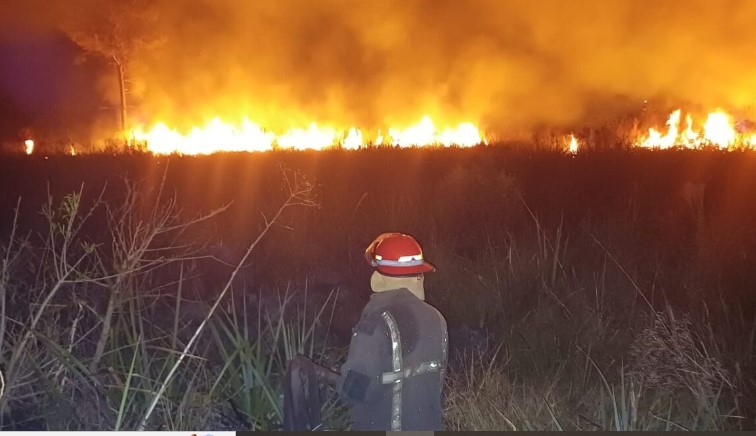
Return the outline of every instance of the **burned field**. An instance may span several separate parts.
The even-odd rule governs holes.
[[[191,157],[141,155],[21,156],[3,158],[0,171],[2,225],[2,366],[5,377],[3,428],[91,429],[194,428],[272,429],[281,425],[280,378],[287,359],[298,351],[337,367],[359,312],[369,296],[369,273],[362,251],[377,233],[399,230],[416,236],[439,271],[426,279],[427,299],[448,318],[453,351],[446,392],[446,426],[451,429],[753,429],[756,370],[754,360],[756,255],[756,156],[749,152],[670,150],[587,151],[576,155],[493,146],[476,148],[246,153]],[[345,427],[343,405],[330,392],[324,410],[331,428]],[[165,379],[183,351],[188,351],[174,378]],[[205,317],[209,322],[189,350],[185,349]],[[261,234],[230,286],[231,273]]]

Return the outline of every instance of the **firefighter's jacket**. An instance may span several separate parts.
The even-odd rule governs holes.
[[[352,429],[356,430],[397,431],[425,431],[442,430],[442,391],[444,374],[447,362],[447,328],[445,320],[438,310],[417,297],[405,288],[372,294],[353,333],[347,359],[342,367],[339,388],[343,397],[351,404]]]

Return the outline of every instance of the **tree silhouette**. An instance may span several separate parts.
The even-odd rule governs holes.
[[[118,81],[120,105],[120,129],[125,133],[128,127],[128,110],[127,97],[129,93],[129,69],[135,55],[140,52],[157,48],[161,41],[157,23],[158,11],[154,1],[147,0],[75,0],[69,10],[71,14],[63,19],[63,30],[73,42],[79,46],[88,54],[103,58],[115,68]]]

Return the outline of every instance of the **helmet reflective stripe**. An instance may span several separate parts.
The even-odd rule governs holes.
[[[378,236],[368,247],[365,251],[365,258],[370,265],[381,273],[396,276],[407,276],[415,274],[421,274],[435,271],[435,267],[431,264],[424,260],[422,249],[415,239],[411,236],[399,233],[385,233]]]
[[[417,260],[402,261],[388,260],[380,260],[376,259],[375,261],[376,265],[382,266],[403,267],[419,266],[424,264],[424,262],[421,257],[421,259]]]

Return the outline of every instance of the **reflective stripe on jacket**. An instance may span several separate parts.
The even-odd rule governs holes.
[[[352,428],[356,430],[399,431],[425,431],[442,430],[442,395],[443,379],[447,362],[447,331],[446,322],[440,312],[404,288],[372,294],[353,333],[347,360],[342,367],[339,388],[343,396],[351,405]]]

